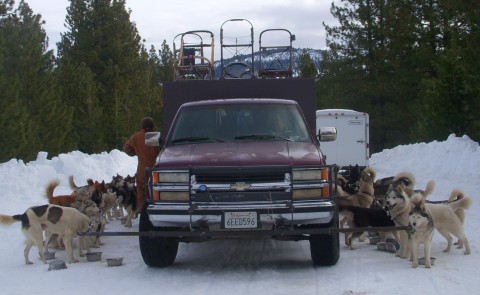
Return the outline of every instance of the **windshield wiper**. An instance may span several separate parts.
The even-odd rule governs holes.
[[[179,138],[172,141],[172,143],[192,142],[203,141],[210,140],[210,138],[206,137],[198,137],[192,136],[190,137]]]
[[[183,138],[179,138],[172,141],[172,143],[177,143],[190,142],[207,141],[212,141],[223,142],[225,141],[217,138],[213,139],[208,137],[185,137]]]
[[[237,136],[233,139],[238,140],[265,140],[274,139],[279,140],[292,141],[288,138],[286,138],[273,135],[263,134],[250,134],[252,135],[247,135]]]

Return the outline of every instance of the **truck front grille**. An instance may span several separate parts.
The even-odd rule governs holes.
[[[204,184],[215,183],[221,184],[242,182],[249,183],[258,183],[281,182],[285,182],[285,174],[291,172],[290,167],[267,166],[269,167],[247,168],[238,168],[240,167],[229,168],[221,167],[205,169],[198,168],[192,170],[192,174],[195,175],[197,183],[206,183]]]
[[[284,181],[285,177],[285,173],[264,172],[262,173],[242,173],[220,174],[196,174],[196,178],[198,182],[205,183],[231,183],[242,182],[251,183],[274,182],[279,182]]]

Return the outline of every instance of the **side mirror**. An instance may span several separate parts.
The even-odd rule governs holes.
[[[337,129],[334,127],[320,127],[320,128],[318,131],[318,138],[320,142],[324,142],[335,141],[337,137]]]
[[[160,146],[161,139],[160,137],[161,133],[159,132],[147,132],[145,135],[145,144],[148,146]]]

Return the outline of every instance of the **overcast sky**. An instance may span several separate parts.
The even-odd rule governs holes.
[[[148,49],[153,44],[158,50],[164,39],[171,48],[176,35],[187,31],[198,30],[209,30],[215,35],[215,47],[220,48],[220,28],[225,21],[232,19],[246,19],[252,23],[254,30],[254,50],[258,51],[258,40],[260,32],[267,29],[286,29],[296,36],[293,47],[321,49],[325,49],[325,32],[322,22],[329,23],[335,23],[335,19],[330,15],[330,7],[333,0],[242,0],[238,1],[220,0],[205,0],[201,1],[187,0],[160,1],[154,0],[127,0],[126,5],[131,11],[131,20],[135,23],[140,35],[144,39]],[[66,9],[69,4],[69,0],[25,0],[35,13],[41,14],[43,19],[46,23],[44,27],[49,37],[49,47],[55,49],[61,33],[65,32],[65,24]],[[228,27],[224,26],[224,33],[226,36]],[[244,30],[246,27],[235,27],[235,29]],[[267,45],[262,40],[262,46]],[[245,33],[250,34],[249,28]]]

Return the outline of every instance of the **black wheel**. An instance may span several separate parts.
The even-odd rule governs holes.
[[[339,237],[339,232],[335,231],[334,233],[330,234],[321,234],[311,235],[309,240],[310,242],[310,248],[312,261],[315,266],[331,266],[336,264],[340,256]],[[336,212],[334,217],[327,227],[338,229],[338,213]]]
[[[145,264],[151,267],[164,267],[172,265],[176,257],[178,249],[178,240],[174,238],[160,237],[156,237],[140,236],[139,241],[141,254]],[[146,206],[142,211],[140,216],[139,227],[139,231],[149,231],[155,229],[149,220],[147,212],[146,213]]]

